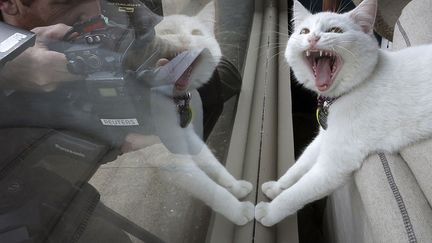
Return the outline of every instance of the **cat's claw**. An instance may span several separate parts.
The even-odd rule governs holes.
[[[277,196],[284,190],[281,186],[279,182],[275,181],[271,181],[264,183],[261,188],[263,192],[269,199],[273,199]]]
[[[242,180],[238,180],[237,183],[227,189],[236,197],[236,198],[241,199],[245,197],[252,191],[253,187],[253,186],[250,182]]]
[[[277,223],[277,222],[274,221],[270,215],[270,203],[266,202],[261,202],[257,204],[255,208],[255,219],[263,225],[269,227]]]
[[[250,202],[240,202],[240,208],[239,212],[240,214],[236,219],[232,219],[232,222],[238,225],[244,225],[254,219],[255,209],[255,205]]]

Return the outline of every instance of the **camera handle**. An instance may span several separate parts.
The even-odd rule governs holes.
[[[6,62],[13,60],[15,58],[28,48],[33,46],[35,44],[36,36],[33,32],[27,31],[5,23],[0,21],[0,70],[4,66]]]

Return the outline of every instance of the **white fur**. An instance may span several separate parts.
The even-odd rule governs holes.
[[[177,108],[171,97],[173,88],[172,84],[152,88],[151,97],[152,102],[151,115],[157,134],[165,145],[172,152],[176,159],[160,161],[156,166],[162,169],[166,178],[172,181],[182,188],[187,191],[236,224],[241,225],[245,224],[254,218],[254,205],[250,202],[241,202],[237,200],[244,197],[252,191],[252,183],[235,179],[217,159],[195,131],[193,123],[184,129],[179,126]],[[211,25],[204,24],[204,20],[213,20],[212,25],[214,25],[214,5],[211,1],[197,16],[193,17],[178,15],[167,16],[155,28],[159,41],[164,43],[163,56],[172,57],[177,53],[187,50],[192,50],[196,48],[208,48],[212,55],[205,58],[206,64],[201,65],[199,70],[194,70],[191,76],[193,83],[188,87],[192,89],[200,86],[209,80],[221,56],[221,50],[214,36],[214,27],[209,27]],[[203,123],[196,114],[201,113],[196,109],[202,109],[202,104],[192,101],[195,122]],[[198,96],[197,91],[193,97],[194,100]]]
[[[349,14],[321,13],[305,17],[303,22],[298,25],[288,44],[286,56],[298,80],[308,88],[319,93],[315,87],[310,72],[299,58],[299,53],[305,49],[305,40],[298,33],[302,27],[309,27],[311,31],[322,35],[321,44],[322,48],[334,48],[344,59],[344,65],[332,87],[321,95],[334,96],[343,95],[330,107],[327,130],[321,130],[318,135],[296,162],[278,181],[267,182],[262,185],[262,191],[274,201],[268,203],[262,202],[256,206],[255,216],[263,225],[271,226],[300,209],[306,204],[326,196],[342,185],[358,169],[369,154],[379,151],[395,152],[408,145],[432,136],[432,70],[430,66],[432,62],[432,45],[413,47],[395,52],[390,52],[377,49],[377,45],[369,30],[374,23],[369,21],[369,28],[364,26],[364,21],[356,20],[352,17],[358,10],[363,14],[374,14],[364,19],[374,19],[376,0],[365,0],[362,5]],[[322,30],[334,24],[347,30],[343,34],[333,33],[323,33]],[[337,48],[338,44],[344,48]]]
[[[191,89],[199,87],[208,81],[216,66],[219,62],[221,57],[221,50],[214,33],[215,15],[215,11],[214,2],[209,2],[196,16],[176,15],[166,16],[159,24],[155,26],[156,36],[159,42],[163,43],[161,51],[161,55],[167,58],[171,58],[173,54],[188,50],[205,48],[209,49],[212,56],[204,58],[205,65],[200,65],[199,69],[195,69],[191,75],[191,80],[190,85]]]

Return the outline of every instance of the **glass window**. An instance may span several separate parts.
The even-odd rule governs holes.
[[[236,224],[242,225],[253,219],[253,204],[239,201],[252,190],[252,184],[233,177],[224,167],[230,140],[252,21],[254,1],[208,0],[19,0],[0,2],[2,17],[0,49],[4,48],[1,58],[0,85],[0,242],[204,242],[213,210]],[[233,207],[226,207],[226,202],[232,202]]]

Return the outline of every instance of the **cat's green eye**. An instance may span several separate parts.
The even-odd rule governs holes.
[[[310,30],[307,28],[303,28],[300,32],[300,34],[306,34],[310,33]]]
[[[343,30],[341,28],[337,27],[333,27],[329,29],[328,28],[327,32],[338,33],[343,33]]]

